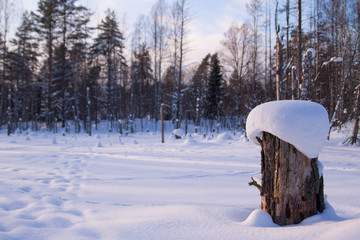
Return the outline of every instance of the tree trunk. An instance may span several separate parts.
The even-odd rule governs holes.
[[[280,225],[298,224],[304,219],[324,210],[323,177],[319,175],[318,164],[318,158],[310,159],[300,152],[292,145],[269,133],[264,132],[262,140],[259,139],[262,147],[261,158],[261,163],[262,183],[260,188],[261,196],[261,208],[267,212],[272,216],[274,222]]]
[[[164,139],[164,121],[163,108],[163,104],[161,104],[160,107],[160,111],[161,127],[161,140],[162,138],[161,142],[163,143],[165,142]]]
[[[282,64],[283,66],[282,53],[282,45],[281,47],[279,32],[277,32],[276,41],[276,98],[277,96],[276,100],[282,100],[283,96],[282,95],[282,80],[283,82],[282,75],[283,71]],[[281,29],[277,30],[280,31],[280,30]]]
[[[355,117],[354,124],[353,128],[352,135],[350,138],[350,144],[352,145],[358,142],[359,123],[360,117],[360,82],[359,80],[359,84],[357,87],[357,95],[355,111]]]
[[[302,83],[302,10],[302,0],[298,0],[298,64],[297,68],[298,74],[298,93],[297,95],[299,99],[302,95],[300,86]]]
[[[358,138],[359,129],[360,113],[360,75],[358,72],[358,83],[359,83],[357,87],[357,96],[355,110],[355,117],[352,135],[350,139],[350,144],[352,145],[356,143],[356,142],[360,143],[360,141]],[[357,3],[357,11],[358,29],[358,39],[360,38],[360,0],[358,0]],[[360,44],[358,40],[358,48],[359,50],[360,48]],[[360,53],[358,56],[358,61],[360,61]],[[359,66],[358,69],[360,69]]]

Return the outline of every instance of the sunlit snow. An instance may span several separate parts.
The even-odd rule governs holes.
[[[14,134],[8,137],[4,128],[0,133],[0,239],[119,239],[123,240],[156,239],[205,239],[209,240],[224,239],[328,239],[357,239],[360,234],[360,194],[359,190],[360,174],[360,151],[358,147],[345,146],[340,143],[350,134],[344,130],[332,133],[332,139],[326,145],[320,154],[324,167],[325,193],[327,197],[327,205],[324,213],[308,218],[298,225],[283,227],[276,226],[260,209],[260,197],[258,189],[248,186],[251,177],[260,178],[260,148],[247,141],[241,133],[213,132],[212,136],[194,135],[193,127],[189,128],[190,134],[185,138],[177,140],[171,136],[173,128],[165,132],[165,144],[161,143],[161,133],[146,132],[120,136],[115,133],[109,134],[101,130],[93,136],[82,134],[54,134],[46,132]]]

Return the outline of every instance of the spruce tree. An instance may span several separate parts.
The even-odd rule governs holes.
[[[212,120],[219,119],[221,112],[220,106],[223,94],[222,83],[222,75],[220,63],[219,59],[217,54],[214,54],[211,58],[211,68],[208,82],[207,99],[206,107],[205,111],[205,115],[208,119]]]
[[[208,54],[203,59],[192,78],[191,95],[190,101],[193,106],[192,109],[196,110],[197,103],[201,109],[197,110],[201,111],[201,115],[203,115],[204,104],[207,100],[207,93],[208,83],[210,68],[210,62],[211,56],[212,55]]]
[[[138,51],[134,53],[134,62],[132,70],[134,74],[134,78],[136,85],[135,89],[136,91],[135,95],[138,96],[136,106],[138,107],[137,112],[137,116],[135,117],[144,118],[148,114],[154,112],[152,108],[153,104],[152,98],[154,97],[151,90],[154,85],[150,83],[150,79],[152,79],[151,59],[150,57],[149,50],[145,44],[140,47]]]
[[[176,71],[175,67],[173,65],[169,65],[163,75],[161,85],[162,92],[163,94],[162,99],[162,103],[166,105],[164,106],[169,106],[171,107],[165,107],[164,110],[164,118],[165,120],[169,120],[174,118],[173,114],[175,113],[172,111],[171,104],[173,101],[173,97],[172,95],[174,83],[176,80],[174,77],[174,71]]]

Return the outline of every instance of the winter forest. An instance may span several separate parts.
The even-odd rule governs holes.
[[[160,114],[160,105],[163,105],[165,120],[171,120],[175,129],[191,120],[195,126],[219,126],[230,129],[244,129],[246,116],[256,105],[273,100],[290,99],[310,100],[322,104],[328,111],[331,127],[340,126],[351,121],[355,121],[353,134],[349,139],[350,143],[355,143],[357,139],[360,104],[360,0],[307,0],[301,1],[250,0],[247,5],[248,21],[244,23],[233,22],[223,36],[220,51],[207,54],[194,65],[188,64],[187,56],[191,50],[191,41],[187,38],[192,17],[191,1],[181,0],[172,1],[158,0],[146,16],[139,17],[128,40],[131,44],[126,47],[124,35],[120,28],[117,13],[109,9],[97,26],[91,26],[92,10],[80,5],[77,0],[39,0],[37,10],[23,13],[21,24],[17,28],[15,35],[10,38],[8,21],[11,16],[14,2],[10,0],[2,0],[0,10],[1,23],[0,42],[0,78],[1,82],[0,127],[6,128],[9,135],[16,131],[29,129],[36,131],[43,127],[55,133],[60,127],[70,132],[70,122],[74,127],[74,131],[91,133],[101,120],[107,120],[109,131],[142,131],[133,127],[134,119],[151,119],[157,127]]]

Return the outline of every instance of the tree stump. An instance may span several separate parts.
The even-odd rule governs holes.
[[[257,186],[259,188],[261,197],[261,209],[269,213],[276,224],[283,225],[295,224],[299,223],[304,219],[323,211],[325,207],[324,203],[323,180],[323,176],[319,176],[318,161],[317,157],[310,159],[300,152],[292,145],[265,131],[261,140],[258,138],[262,148],[261,155],[261,171],[262,177],[260,186],[254,182],[248,184]]]

